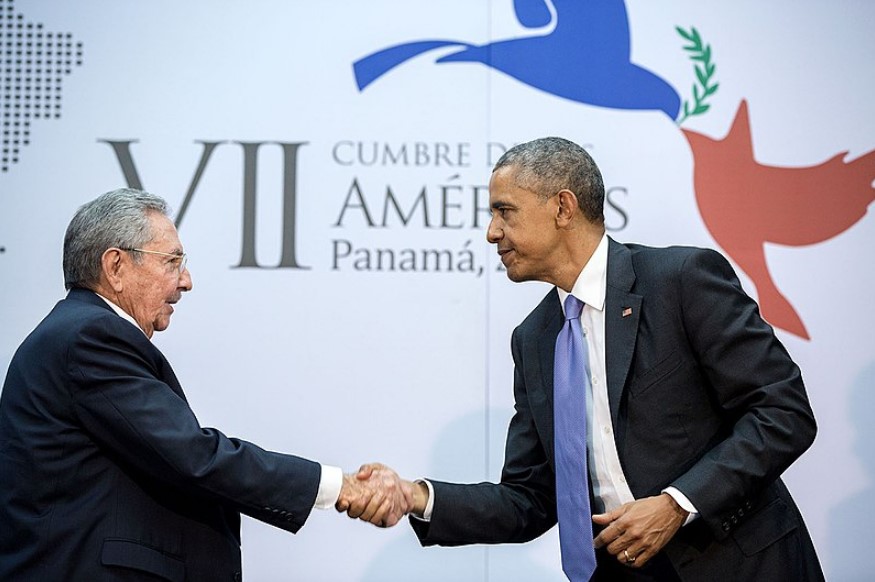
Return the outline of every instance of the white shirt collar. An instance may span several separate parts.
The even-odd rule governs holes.
[[[145,333],[133,317],[109,299],[105,297],[98,293],[94,293],[99,297],[107,303],[119,316],[128,321],[139,329]]]
[[[571,294],[590,307],[599,311],[603,311],[605,302],[606,290],[606,281],[608,250],[608,235],[603,234],[598,246],[582,270],[573,286]],[[560,303],[564,312],[564,302],[569,293],[557,287]]]

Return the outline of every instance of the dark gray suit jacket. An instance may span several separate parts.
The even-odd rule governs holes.
[[[199,425],[167,360],[139,329],[117,315],[103,300],[89,290],[73,289],[25,340],[12,359],[0,399],[0,580],[59,580],[92,581],[117,580],[237,580],[241,579],[240,512],[295,533],[304,523],[315,501],[320,475],[319,465],[301,458],[270,452]]]
[[[606,364],[609,400],[619,458],[634,497],[654,496],[667,486],[677,487],[697,507],[701,517],[680,531],[663,551],[683,580],[819,580],[823,576],[804,522],[779,476],[812,443],[816,429],[800,372],[742,288],[728,262],[715,251],[677,247],[661,249],[609,242],[605,315]],[[514,332],[511,345],[515,367],[515,413],[509,427],[501,482],[461,485],[434,481],[435,497],[431,523],[411,521],[423,544],[455,545],[473,543],[527,542],[556,524],[552,401],[555,340],[564,320],[555,288]]]

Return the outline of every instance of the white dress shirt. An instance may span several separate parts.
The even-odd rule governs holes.
[[[321,509],[329,509],[334,507],[341,491],[343,475],[342,469],[332,466],[320,464],[321,474],[319,486],[316,499],[314,504],[314,508]],[[121,317],[129,322],[145,333],[133,317],[109,299],[99,294],[96,294],[102,299]]]

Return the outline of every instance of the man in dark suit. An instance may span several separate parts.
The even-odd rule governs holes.
[[[572,438],[554,431],[554,362],[558,335],[565,322],[563,305],[569,295],[585,304],[579,317],[588,364],[576,374],[587,393],[580,415],[585,416],[588,474],[578,474],[592,506],[596,554],[595,580],[823,580],[822,572],[805,524],[779,475],[812,444],[816,429],[799,370],[741,286],[728,262],[715,251],[677,247],[661,249],[615,242],[604,234],[604,186],[597,166],[582,148],[561,138],[544,138],[510,148],[495,166],[489,187],[492,218],[487,234],[513,281],[540,280],[556,286],[513,333],[515,413],[508,429],[505,461],[500,482],[464,485],[433,481],[417,482],[413,526],[423,545],[523,542],[536,538],[559,522],[562,539],[563,516],[557,517],[557,489],[557,441]],[[563,558],[587,551],[588,537],[574,548],[561,539]],[[576,582],[590,577],[589,570],[569,577]]]
[[[192,284],[182,246],[163,199],[136,190],[116,190],[81,207],[68,227],[64,243],[64,276],[69,293],[22,343],[10,364],[0,400],[0,580],[20,581],[187,580],[241,580],[240,512],[294,533],[302,527],[313,507],[345,509],[379,525],[394,525],[413,500],[391,473],[381,471],[376,482],[357,479],[340,471],[296,456],[271,452],[199,425],[167,360],[150,341],[154,332],[166,329],[175,305]]]

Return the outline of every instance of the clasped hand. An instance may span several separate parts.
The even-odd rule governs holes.
[[[394,470],[382,464],[372,463],[362,466],[355,475],[344,474],[341,492],[335,507],[340,512],[345,512],[352,518],[359,518],[380,527],[391,527],[397,524],[403,516],[412,511],[414,507],[414,484],[400,478]]]
[[[643,498],[623,505],[607,513],[593,515],[593,521],[604,528],[594,540],[595,548],[604,548],[624,565],[634,568],[639,568],[645,564],[663,548],[685,522],[688,514],[666,492],[656,496]]]

